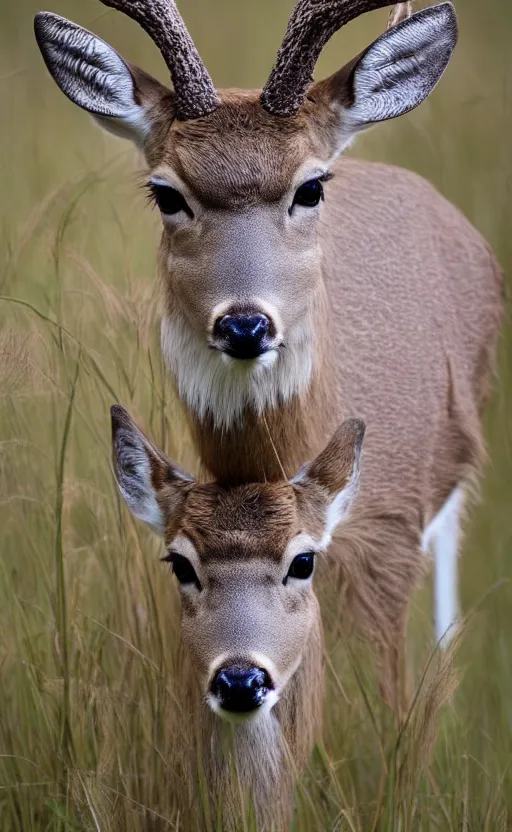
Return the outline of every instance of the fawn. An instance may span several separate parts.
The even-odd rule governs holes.
[[[282,829],[289,819],[293,782],[306,763],[320,729],[323,686],[323,639],[319,605],[311,583],[316,560],[328,547],[336,526],[350,525],[350,511],[357,487],[364,423],[355,419],[345,421],[315,460],[302,468],[292,480],[230,486],[197,483],[146,438],[121,406],[111,407],[114,469],[121,493],[132,513],[164,537],[167,556],[181,590],[182,612],[181,639],[184,657],[181,699],[186,726],[192,771],[197,771],[198,752],[215,810],[221,804],[226,826],[239,829],[240,791],[253,801],[259,830]],[[226,721],[231,722],[236,779],[226,750]]]

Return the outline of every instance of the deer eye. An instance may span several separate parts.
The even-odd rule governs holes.
[[[179,583],[184,586],[192,584],[195,584],[198,590],[201,590],[202,588],[196,573],[190,561],[185,557],[175,552],[171,552],[162,559],[163,561],[171,563],[173,572],[175,575]]]
[[[314,567],[314,553],[304,553],[296,556],[291,563],[287,574],[282,583],[286,585],[288,578],[293,578],[301,580],[306,580],[311,577]]]
[[[177,190],[169,186],[152,182],[149,185],[150,199],[155,202],[163,215],[175,215],[182,211],[186,213],[189,218],[193,219],[194,215],[181,193]]]
[[[297,205],[308,207],[316,207],[324,197],[324,192],[322,182],[319,178],[315,178],[306,182],[299,187],[295,193],[292,206]]]

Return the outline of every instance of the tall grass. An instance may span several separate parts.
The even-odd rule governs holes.
[[[179,603],[176,588],[158,559],[159,545],[120,505],[111,473],[108,407],[120,400],[172,456],[194,472],[198,466],[179,404],[170,389],[158,346],[158,292],[153,272],[159,220],[149,213],[135,187],[136,161],[127,146],[105,137],[58,93],[44,72],[30,33],[35,0],[6,0],[0,11],[0,146],[2,151],[0,308],[0,830],[189,830],[189,820],[178,813],[176,795],[184,787],[176,729],[181,714],[174,683],[178,664]],[[430,582],[414,597],[404,672],[412,706],[406,723],[398,730],[379,700],[367,650],[347,639],[340,623],[339,602],[324,576],[319,586],[327,633],[327,688],[324,737],[296,794],[295,830],[506,830],[512,826],[512,664],[510,660],[512,612],[511,432],[507,418],[512,398],[510,329],[501,343],[500,374],[487,422],[490,458],[480,504],[470,516],[461,568],[463,605],[470,618],[454,659],[433,652]],[[512,12],[506,0],[486,4],[468,0],[461,7],[461,45],[454,63],[432,100],[409,118],[380,128],[359,143],[358,154],[406,165],[429,177],[476,223],[496,249],[506,269],[512,264],[511,121],[509,36]],[[220,83],[258,85],[271,62],[290,3],[183,0],[181,4],[214,75]],[[140,32],[93,1],[55,0],[51,7],[93,29],[152,72],[162,72],[156,55]],[[320,69],[327,73],[379,32],[386,14],[356,24],[329,47]],[[257,29],[263,34],[260,46],[251,37]]]

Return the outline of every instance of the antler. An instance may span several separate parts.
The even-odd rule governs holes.
[[[213,111],[220,103],[215,87],[203,63],[180,15],[174,0],[100,0],[107,6],[123,12],[138,23],[152,39],[158,47],[170,71],[175,93],[177,117],[182,120],[199,118]]]
[[[411,16],[413,12],[413,0],[406,0],[406,2],[399,2],[390,12],[388,20],[387,29],[391,29]]]
[[[367,12],[394,4],[395,0],[298,0],[289,21],[283,42],[280,48],[272,71],[261,95],[261,103],[266,110],[275,115],[288,116],[294,115],[301,107],[307,88],[313,79],[313,71],[318,58],[323,48],[334,33],[355,18]]]

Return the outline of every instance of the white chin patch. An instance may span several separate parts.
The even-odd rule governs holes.
[[[267,694],[263,703],[257,708],[251,711],[245,712],[236,712],[228,711],[222,708],[217,698],[211,693],[207,693],[206,700],[209,706],[215,714],[224,720],[232,724],[246,724],[257,720],[269,714],[271,710],[277,702],[279,698],[278,694],[274,689]]]
[[[309,386],[312,374],[312,340],[307,323],[287,333],[285,347],[273,349],[253,360],[239,360],[210,348],[205,337],[195,332],[181,316],[175,313],[172,317],[164,317],[161,326],[161,339],[162,351],[169,369],[176,380],[179,396],[200,422],[212,417],[216,429],[226,430],[241,420],[245,409],[251,409],[260,415],[267,409],[277,409],[295,396],[303,394]]]
[[[241,363],[243,365],[242,369],[248,373],[257,372],[259,367],[270,367],[274,364],[278,357],[278,349],[272,349],[253,359],[244,359],[242,360],[235,358],[227,353],[222,352],[221,354],[224,364],[231,365],[233,370],[235,371],[240,368]],[[232,366],[236,364],[236,368]]]

